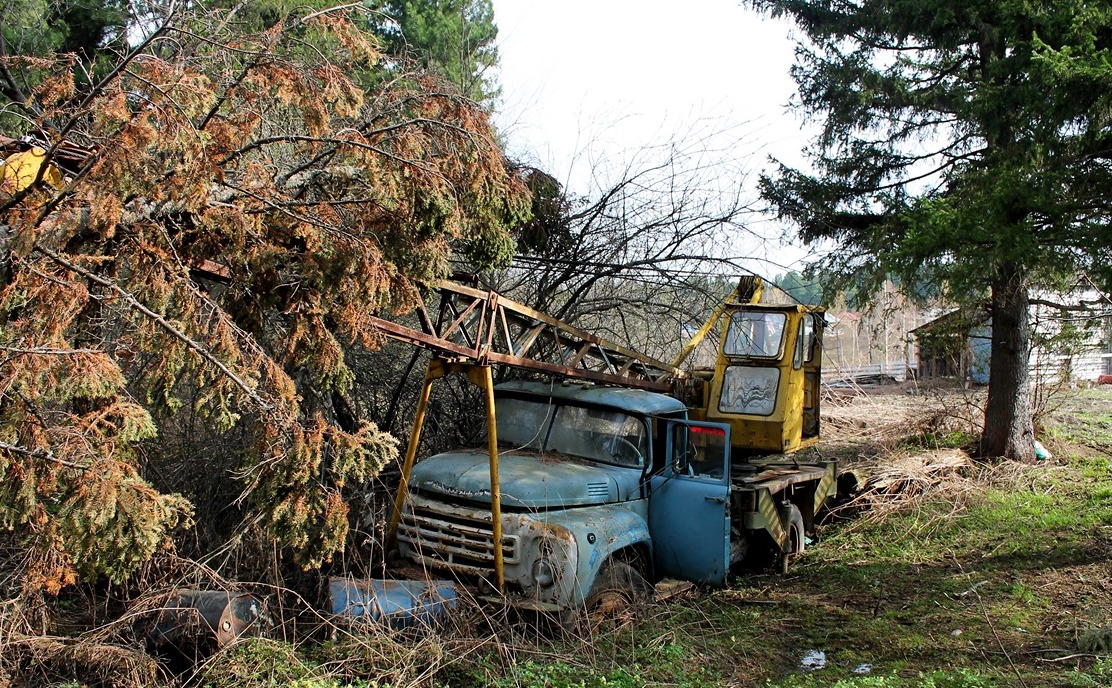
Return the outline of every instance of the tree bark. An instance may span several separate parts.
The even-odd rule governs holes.
[[[1030,398],[1029,350],[1030,344],[1029,305],[1026,270],[1017,264],[1007,263],[997,267],[992,283],[991,298],[992,335],[988,394],[980,450],[981,456],[991,458],[1003,457],[1025,462],[1035,462],[1033,425]]]

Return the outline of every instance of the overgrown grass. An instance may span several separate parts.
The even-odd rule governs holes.
[[[953,493],[933,492],[894,511],[828,524],[788,576],[755,575],[737,579],[729,589],[697,592],[640,610],[633,618],[579,638],[529,623],[487,620],[450,648],[422,638],[326,643],[306,650],[269,642],[242,646],[209,666],[206,686],[252,688],[286,685],[320,688],[420,685],[468,688],[600,688],[645,686],[807,688],[977,688],[1054,686],[1081,688],[1112,687],[1112,660],[1106,656],[1112,641],[1112,413],[1112,390],[1089,390],[1048,419],[1044,434],[1056,457],[1035,466],[978,466]],[[968,436],[916,437],[892,443],[903,452],[965,445]],[[824,652],[825,666],[805,668],[801,660],[811,650]],[[408,672],[395,669],[404,662],[420,664]]]
[[[201,685],[206,688],[379,688],[379,683],[358,679],[350,681],[334,677],[329,670],[290,644],[259,639],[254,639],[239,644],[209,661],[201,674]]]
[[[804,555],[788,577],[754,576],[738,580],[729,590],[703,592],[649,609],[635,621],[590,639],[586,646],[576,639],[555,640],[521,662],[506,658],[457,669],[454,678],[468,685],[579,687],[622,685],[700,686],[719,685],[809,688],[813,686],[975,688],[994,686],[1112,686],[1112,663],[1078,647],[1083,635],[1112,624],[1112,456],[1112,391],[1089,391],[1046,422],[1054,460],[1029,467],[1010,464],[978,467],[960,494],[911,503],[897,513],[832,524],[821,529],[821,542]],[[967,446],[972,438],[963,432],[939,436],[915,435],[895,444],[903,451]],[[809,672],[800,664],[808,650],[823,650],[827,665]]]

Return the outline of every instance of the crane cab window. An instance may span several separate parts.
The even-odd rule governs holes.
[[[793,360],[793,367],[797,369],[803,365],[812,361],[814,353],[815,335],[814,319],[813,315],[808,314],[801,318],[795,348],[795,352]]]
[[[786,317],[785,313],[739,310],[731,315],[723,352],[728,356],[766,358],[776,358],[780,354],[786,326]]]
[[[775,367],[738,366],[728,366],[724,374],[719,399],[719,411],[724,413],[748,415],[771,416],[776,408],[777,395],[780,379],[780,370]]]

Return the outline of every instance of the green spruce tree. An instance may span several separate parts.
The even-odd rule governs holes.
[[[832,279],[900,277],[904,285],[921,285],[927,278],[961,301],[989,300],[993,328],[989,391],[981,449],[984,455],[1034,460],[1028,365],[1030,341],[1028,310],[1030,289],[1084,273],[1104,286],[1112,283],[1108,225],[1112,212],[1112,135],[1112,3],[1077,0],[1041,4],[1017,0],[748,0],[749,7],[795,21],[802,35],[793,74],[799,86],[798,108],[823,124],[810,152],[811,170],[783,167],[763,179],[763,194],[782,217],[794,223],[805,242],[833,240],[842,246],[824,266]]]
[[[500,92],[493,72],[498,60],[496,43],[497,29],[491,0],[388,0],[382,9],[389,20],[380,26],[379,33],[385,40],[388,53],[409,55],[456,86],[460,93],[488,107]]]

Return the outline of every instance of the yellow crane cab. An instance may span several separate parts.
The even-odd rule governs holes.
[[[819,407],[824,309],[800,305],[774,305],[754,303],[727,303],[719,314],[724,319],[714,368],[697,368],[693,374],[693,384],[686,398],[694,419],[730,424],[734,459],[739,462],[754,456],[792,453],[816,443],[819,436]]]

